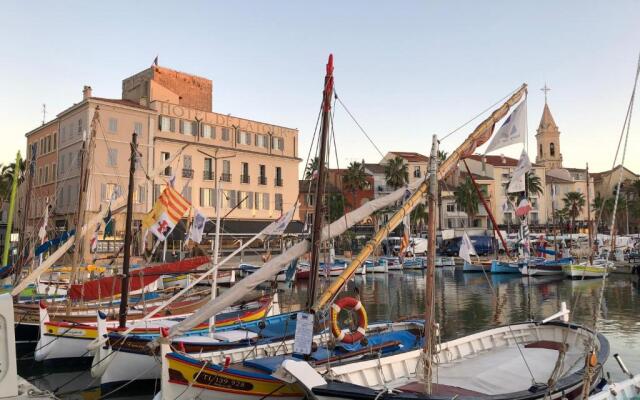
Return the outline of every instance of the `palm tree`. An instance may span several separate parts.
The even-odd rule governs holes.
[[[428,210],[427,206],[423,203],[419,203],[412,211],[410,217],[412,223],[413,221],[415,229],[414,232],[419,233],[423,230],[424,225],[426,225],[428,216]]]
[[[556,225],[557,223],[560,227],[560,235],[564,234],[563,233],[562,227],[564,226],[566,222],[569,217],[566,209],[559,209],[554,211],[554,218]]]
[[[596,221],[600,221],[600,226],[605,217],[604,213],[604,210],[605,200],[600,194],[596,194],[598,195],[592,200],[591,207],[594,213],[594,214]]]
[[[312,178],[315,171],[318,171],[319,167],[319,158],[316,156],[310,161],[309,162],[305,168],[304,174],[304,178],[305,180],[309,180]]]
[[[356,208],[356,195],[357,191],[361,190],[366,188],[368,184],[367,175],[365,171],[364,163],[356,162],[352,162],[347,169],[342,177],[342,182],[345,188],[352,192],[352,208]]]
[[[340,193],[327,193],[328,213],[329,221],[332,222],[336,220],[344,215],[344,207],[345,203],[343,195]]]
[[[543,194],[543,190],[540,177],[532,173],[527,173],[526,176],[526,181],[525,181],[527,193],[528,193],[529,197],[535,196]]]
[[[5,200],[10,196],[14,176],[15,166],[15,162],[14,162],[7,165],[3,165],[0,169],[0,195],[3,200]],[[20,184],[24,181],[25,177],[25,173],[26,165],[23,159],[22,161],[21,159],[19,167],[20,168],[18,184]]]
[[[617,204],[615,219],[616,217],[616,227],[622,227],[622,221],[624,217],[624,212],[626,208],[626,201],[624,197],[619,197],[618,200],[618,206]],[[609,222],[613,216],[613,211],[615,203],[615,196],[610,198],[606,199],[603,205],[604,212],[603,212],[606,216]],[[609,223],[607,227],[609,227],[611,222]]]
[[[575,229],[575,220],[580,214],[586,202],[583,194],[579,192],[568,192],[563,199],[563,201],[565,204],[565,208],[568,214],[571,219],[571,231],[573,232]]]
[[[464,182],[457,187],[454,192],[454,197],[457,204],[458,208],[466,213],[468,217],[468,226],[472,226],[471,222],[479,210],[479,204],[480,200],[470,177],[467,176]]]
[[[387,185],[395,189],[400,188],[407,184],[409,180],[408,167],[404,162],[404,160],[400,157],[397,156],[393,159],[389,160],[384,169],[386,181]]]

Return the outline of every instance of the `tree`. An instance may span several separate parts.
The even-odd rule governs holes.
[[[344,211],[345,199],[341,193],[327,193],[328,205],[328,211],[329,221],[332,222],[336,220],[344,215]]]
[[[554,211],[554,218],[556,225],[557,223],[560,227],[560,233],[562,236],[563,232],[562,226],[563,227],[566,223],[569,218],[568,214],[566,209],[559,209]]]
[[[9,198],[11,191],[13,180],[15,168],[15,162],[0,167],[0,195],[4,201]],[[21,160],[19,168],[20,168],[18,184],[20,184],[24,181],[25,177],[26,164],[25,164],[24,160]]]
[[[425,203],[418,203],[412,211],[410,217],[411,221],[414,225],[414,232],[418,233],[422,231],[424,227],[427,223],[428,213],[428,209]]]
[[[600,222],[599,226],[600,225],[601,225],[605,218],[604,209],[605,199],[599,194],[597,194],[597,195],[593,200],[591,204],[594,219]]]
[[[448,156],[448,153],[444,151],[440,150],[439,149],[437,153],[439,164],[441,164],[446,160]]]
[[[539,195],[543,194],[543,190],[540,177],[532,173],[526,173],[526,179],[525,183],[527,192],[530,198],[535,195]]]
[[[616,227],[621,228],[623,225],[624,214],[626,209],[626,199],[623,197],[619,197],[618,200],[618,206],[617,204],[615,219],[616,217]],[[615,205],[615,196],[610,198],[606,199],[603,206],[604,212],[607,218],[606,228],[610,228],[611,222],[614,214],[613,210]],[[604,222],[604,216],[603,219]]]
[[[583,194],[579,192],[568,192],[563,199],[568,216],[571,218],[571,231],[573,232],[575,229],[575,221],[582,211],[586,203],[585,198]]]
[[[386,164],[384,169],[385,173],[385,177],[387,185],[393,188],[394,190],[402,187],[409,182],[408,166],[404,162],[404,160],[400,157],[397,156],[393,159],[389,160],[388,164]]]
[[[307,165],[305,168],[304,177],[305,180],[310,180],[313,176],[314,172],[318,171],[319,167],[319,159],[318,157],[314,157]]]
[[[342,177],[342,181],[343,185],[346,189],[350,190],[352,194],[352,202],[351,207],[353,208],[357,207],[356,200],[356,195],[357,191],[361,190],[367,187],[369,183],[367,179],[367,175],[365,171],[364,163],[356,162],[352,162],[347,169]]]
[[[457,204],[458,208],[466,213],[468,217],[468,226],[472,226],[472,221],[479,210],[479,204],[480,200],[476,190],[470,177],[467,176],[465,180],[454,190],[454,197]]]

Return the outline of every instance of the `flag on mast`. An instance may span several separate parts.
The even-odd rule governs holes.
[[[529,159],[528,155],[524,149],[523,149],[518,163],[514,171],[513,171],[511,180],[507,189],[507,193],[513,193],[522,192],[526,191],[526,173],[532,169],[532,165]]]
[[[527,127],[526,108],[527,106],[526,97],[514,110],[505,121],[492,140],[485,151],[485,154],[510,145],[525,142]]]
[[[186,212],[192,205],[178,193],[173,187],[167,186],[161,194],[155,204],[153,208],[143,219],[143,227],[150,230],[160,241],[164,241],[169,235]]]
[[[205,225],[208,219],[199,209],[195,209],[195,213],[194,218],[189,231],[188,239],[196,243],[200,244],[202,240],[204,231]]]
[[[49,205],[47,204],[45,208],[45,210],[43,218],[43,222],[40,228],[39,229],[38,236],[40,240],[40,242],[42,245],[45,241],[47,235],[46,234],[46,228],[48,224],[49,209]]]
[[[281,215],[277,220],[273,222],[263,229],[260,233],[261,237],[263,238],[267,236],[278,236],[283,234],[293,217],[295,210],[298,208],[296,203],[296,206],[292,207],[289,211]]]

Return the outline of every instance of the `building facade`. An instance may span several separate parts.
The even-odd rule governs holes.
[[[34,204],[34,216],[44,213],[43,203],[48,200],[53,209],[49,218],[58,230],[68,229],[77,225],[81,174],[89,173],[85,199],[87,220],[117,197],[126,195],[129,176],[130,145],[133,132],[137,132],[138,156],[134,188],[134,225],[138,225],[166,185],[171,182],[191,203],[213,220],[217,211],[216,187],[221,189],[220,212],[228,223],[236,222],[235,231],[242,231],[242,222],[249,231],[256,226],[256,221],[265,222],[275,219],[295,204],[298,197],[298,130],[213,112],[213,83],[207,79],[157,66],[153,66],[122,81],[122,99],[108,99],[93,96],[91,87],[85,86],[81,101],[58,114],[55,119],[27,134],[27,145],[38,143],[47,153],[37,155]],[[124,214],[116,214],[108,232],[100,232],[100,237],[122,238],[124,230]],[[171,164],[152,180],[146,179],[150,173],[171,158]],[[23,193],[19,199],[24,205],[25,197]]]

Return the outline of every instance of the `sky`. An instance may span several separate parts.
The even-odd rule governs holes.
[[[336,93],[383,154],[389,151],[412,151],[429,154],[432,134],[443,137],[524,83],[529,84],[528,111],[529,146],[535,155],[535,134],[544,104],[543,85],[549,85],[548,103],[561,132],[561,149],[565,167],[584,167],[587,161],[592,172],[611,168],[632,88],[640,44],[640,1],[632,1],[442,1],[333,1],[313,2],[289,1],[102,1],[15,1],[0,3],[0,126],[3,144],[0,148],[0,164],[14,161],[16,151],[26,149],[25,133],[42,123],[42,104],[46,104],[47,120],[81,99],[82,85],[91,85],[94,96],[120,98],[122,79],[149,67],[157,54],[160,65],[213,79],[213,111],[299,129],[301,166],[307,158],[321,99],[327,54],[334,53]],[[344,167],[351,161],[379,162],[382,157],[339,104],[334,111],[337,158],[331,164]],[[632,122],[626,165],[639,174],[640,124]],[[451,152],[481,120],[479,118],[441,142],[441,149]],[[522,149],[517,145],[494,153],[517,157]],[[640,117],[637,104],[635,121]]]

